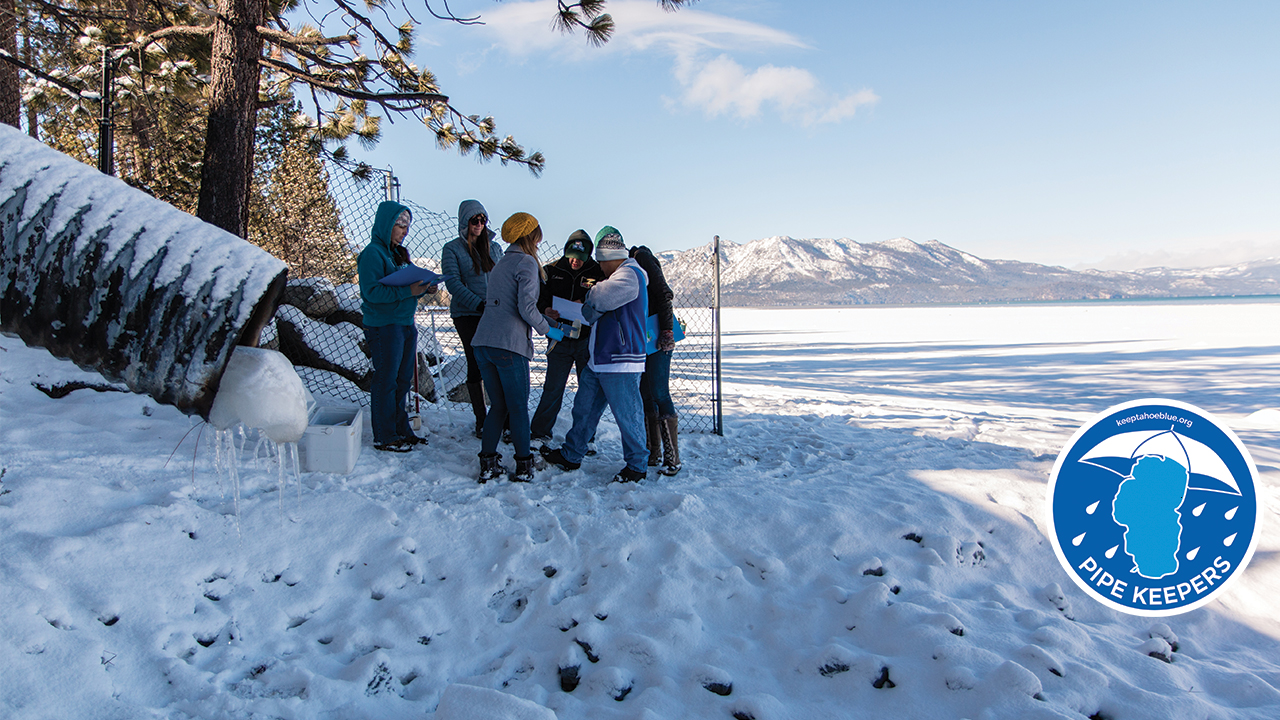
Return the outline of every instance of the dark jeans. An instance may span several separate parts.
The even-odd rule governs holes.
[[[669,387],[670,367],[673,351],[664,351],[660,350],[647,356],[645,370],[641,378],[640,388],[645,412],[661,418],[675,416],[676,412],[671,397]]]
[[[557,419],[562,406],[564,393],[570,371],[576,366],[579,378],[589,362],[589,338],[560,340],[547,354],[547,368],[541,397],[531,421],[531,433],[532,437],[552,436]]]
[[[412,383],[416,358],[417,328],[412,325],[387,325],[378,327],[365,327],[364,332],[373,367],[373,377],[370,395],[372,432],[375,445],[394,442],[411,434],[406,407],[406,397]]]
[[[516,457],[530,457],[530,431],[528,407],[529,385],[529,359],[510,350],[481,346],[475,348],[478,364],[491,405],[490,410],[486,416],[482,436],[481,453],[495,453],[503,432],[504,419],[509,419],[513,445]]]
[[[478,327],[480,316],[461,316],[452,318],[454,324],[462,343],[467,365],[466,383],[480,383],[482,378],[472,344],[473,339]]]

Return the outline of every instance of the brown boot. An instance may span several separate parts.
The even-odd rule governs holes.
[[[645,414],[645,422],[647,434],[647,443],[649,454],[647,465],[651,467],[659,466],[662,460],[661,437],[657,415]]]
[[[675,476],[682,468],[678,444],[678,417],[673,415],[667,417],[659,418],[657,422],[663,447],[662,460],[662,466],[658,472],[665,476]]]

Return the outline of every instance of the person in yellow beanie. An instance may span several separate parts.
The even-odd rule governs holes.
[[[497,448],[501,438],[504,418],[509,420],[516,467],[509,479],[516,482],[527,482],[533,479],[535,470],[534,457],[530,449],[529,390],[529,363],[534,351],[531,335],[533,330],[553,340],[563,339],[563,333],[548,321],[558,319],[556,311],[548,309],[546,317],[536,309],[540,286],[546,275],[537,257],[537,248],[542,239],[542,231],[536,218],[529,213],[517,212],[502,224],[502,239],[510,245],[495,266],[488,280],[483,312],[473,340],[473,347],[491,406],[483,425],[478,482],[483,483],[501,476],[504,471]]]

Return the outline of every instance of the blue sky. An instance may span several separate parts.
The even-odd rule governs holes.
[[[374,151],[357,151],[367,162],[396,170],[406,199],[452,213],[463,198],[479,198],[498,221],[521,209],[538,216],[549,238],[559,242],[575,229],[615,225],[629,242],[661,250],[700,246],[716,236],[739,243],[770,236],[935,240],[983,257],[1122,268],[1161,264],[1204,265],[1280,254],[1280,2],[787,2],[783,0],[704,0],[676,13],[665,13],[651,0],[609,0],[619,31],[605,48],[588,48],[581,35],[563,36],[550,29],[553,2],[452,0],[456,13],[481,12],[486,25],[466,27],[425,19],[414,61],[434,71],[456,108],[497,118],[499,131],[548,156],[544,176],[444,151],[413,121],[384,124],[383,140]]]

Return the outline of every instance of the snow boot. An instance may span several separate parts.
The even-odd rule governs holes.
[[[403,439],[398,439],[385,443],[375,443],[374,447],[376,450],[389,452],[404,453],[410,452],[413,448],[413,443]]]
[[[576,470],[581,467],[581,463],[568,461],[563,455],[561,449],[549,449],[543,455],[546,462],[559,468],[566,471],[571,471]]]
[[[662,465],[658,472],[665,476],[675,476],[682,468],[678,445],[678,417],[674,415],[657,419],[662,440],[663,450]]]
[[[475,429],[474,434],[476,438],[481,438],[486,414],[483,388],[482,383],[477,382],[475,383],[465,383],[475,419]]]
[[[478,455],[480,463],[480,473],[477,480],[479,484],[484,484],[491,480],[498,479],[504,474],[505,470],[501,462],[503,456],[498,453],[481,453]]]
[[[644,470],[638,471],[633,470],[625,466],[612,478],[612,482],[625,483],[638,482],[647,478],[647,474]]]
[[[647,464],[650,468],[660,465],[662,461],[662,456],[661,435],[659,429],[659,422],[657,416],[653,414],[645,413],[645,423],[647,435],[647,442],[649,453]]]
[[[523,457],[517,456],[514,458],[516,463],[515,470],[509,477],[511,482],[531,482],[534,478],[535,473],[538,468],[533,453],[528,456]]]

